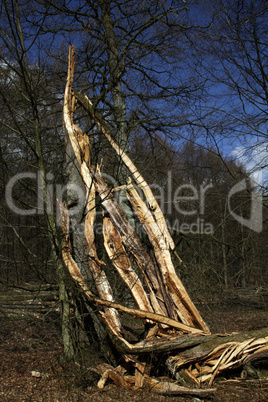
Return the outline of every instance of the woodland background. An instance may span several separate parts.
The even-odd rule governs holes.
[[[1,105],[0,128],[0,248],[1,284],[10,287],[20,287],[49,285],[62,289],[60,310],[64,312],[64,303],[72,303],[72,284],[61,263],[61,230],[58,222],[56,189],[62,189],[68,182],[68,166],[62,122],[63,95],[66,81],[68,45],[76,45],[76,72],[74,86],[89,96],[95,107],[112,127],[116,140],[132,159],[155,193],[162,207],[176,245],[176,250],[183,263],[178,263],[177,270],[190,295],[199,300],[220,295],[226,290],[241,288],[259,290],[267,286],[267,177],[268,31],[268,3],[260,0],[174,1],[101,1],[41,1],[1,1],[0,13],[0,101]],[[126,176],[126,172],[93,122],[78,107],[76,121],[91,140],[93,163],[100,162],[104,172],[120,184]],[[245,178],[248,187],[231,198],[231,209],[244,218],[250,218],[252,196],[257,190],[263,193],[263,226],[260,232],[245,227],[231,216],[228,204],[230,189]],[[13,203],[22,210],[36,209],[35,213],[23,214],[14,212],[7,202],[6,189],[11,179],[24,172],[34,176],[18,180],[12,190]],[[107,274],[119,302],[125,302],[124,288],[109,270]],[[182,224],[194,225],[197,221],[212,224],[213,232],[204,234],[202,230],[184,231]],[[210,185],[205,194],[204,211],[200,210],[200,201],[194,198],[189,185],[197,189]],[[181,214],[173,201],[178,188],[183,185],[185,199],[180,205]],[[82,245],[77,248],[82,268],[85,263]],[[262,176],[257,189],[249,179],[258,177]],[[83,210],[77,220],[83,222]],[[80,231],[77,224],[74,236]]]

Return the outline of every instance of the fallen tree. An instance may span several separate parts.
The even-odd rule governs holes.
[[[215,389],[190,389],[170,380],[164,381],[151,377],[149,373],[153,373],[153,357],[160,353],[171,375],[178,382],[182,373],[196,386],[200,387],[201,383],[206,382],[211,386],[217,374],[223,371],[268,356],[268,331],[260,335],[256,334],[246,339],[212,334],[176,273],[172,259],[174,245],[161,210],[150,188],[129,157],[118,145],[113,138],[112,132],[101,116],[95,111],[92,103],[87,96],[72,89],[74,70],[75,48],[70,46],[67,82],[65,90],[63,115],[65,131],[72,146],[78,167],[87,192],[86,196],[84,236],[90,271],[92,275],[98,295],[93,294],[72,255],[70,236],[68,207],[64,204],[60,205],[62,220],[63,235],[62,256],[71,276],[91,305],[98,306],[98,313],[109,332],[111,341],[126,363],[116,367],[105,365],[99,366],[96,370],[101,376],[98,386],[102,388],[109,377],[117,384],[127,388],[137,388],[147,387],[159,393],[201,395],[211,395]],[[145,230],[153,250],[153,257],[147,253],[134,229],[126,218],[115,196],[123,187],[112,188],[105,182],[100,167],[91,165],[89,137],[73,122],[76,104],[80,104],[98,126],[118,156],[129,170],[129,178],[124,187],[135,215]],[[107,265],[119,275],[129,290],[135,308],[117,302],[105,271]],[[141,319],[144,323],[144,339],[133,343],[126,339],[122,322],[122,313]],[[95,240],[94,227],[96,219],[96,194],[100,198],[102,211],[103,246],[109,259],[109,264],[99,259]]]

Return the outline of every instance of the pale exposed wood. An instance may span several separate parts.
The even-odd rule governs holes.
[[[154,266],[152,260],[143,248],[140,241],[133,228],[123,214],[116,200],[99,172],[95,172],[94,177],[94,182],[96,189],[102,200],[102,205],[108,213],[114,226],[119,230],[121,239],[123,243],[131,253],[143,275],[148,287],[150,294],[150,300],[155,311],[159,314],[167,315],[167,310],[165,304],[165,299],[162,293],[156,276],[154,272]],[[152,291],[154,292],[156,297],[152,298]]]
[[[194,304],[192,302],[185,288],[176,273],[171,258],[170,252],[165,243],[159,228],[156,224],[151,213],[135,188],[131,184],[129,180],[127,190],[127,194],[137,216],[145,229],[151,243],[153,245],[155,256],[162,274],[162,277],[168,291],[172,298],[179,319],[184,323],[191,326],[198,326],[203,330],[209,332],[208,328]]]
[[[103,221],[103,227],[104,245],[108,255],[110,259],[115,267],[117,271],[128,287],[139,309],[154,312],[147,295],[138,276],[132,268],[131,263],[126,252],[121,240],[120,233],[112,223],[110,218],[104,216]]]
[[[70,46],[69,50],[68,67],[67,80],[65,89],[64,98],[63,113],[64,127],[67,131],[76,157],[81,166],[82,159],[80,154],[79,143],[77,139],[75,134],[76,132],[75,127],[73,122],[74,104],[75,99],[72,93],[72,88],[74,72],[74,62],[75,50],[74,46]],[[70,137],[70,133],[72,134]]]
[[[95,244],[94,227],[96,213],[95,204],[95,187],[93,182],[92,182],[87,195],[87,204],[85,210],[86,217],[85,218],[85,238],[86,248],[88,253],[89,259],[89,267],[93,277],[95,284],[97,290],[99,295],[102,299],[110,301],[114,301],[113,293],[110,284],[102,267],[102,266],[106,264],[99,260],[97,253]],[[115,309],[111,309],[107,308],[105,311],[106,316],[108,320],[113,322],[117,329],[117,331],[121,332],[122,328],[118,313]]]
[[[167,395],[187,395],[205,397],[212,397],[216,390],[217,389],[213,388],[201,389],[189,388],[182,386],[179,385],[173,382],[164,381],[160,381],[156,379],[150,378],[146,378],[144,382],[144,387],[148,388],[153,392],[158,394]]]
[[[182,386],[170,381],[160,381],[156,379],[144,375],[144,387],[152,392],[163,395],[189,395],[199,397],[212,397],[216,390],[215,388],[202,389],[194,388],[193,389]],[[98,383],[99,388],[103,388],[108,378],[112,379],[116,385],[128,389],[135,389],[139,388],[135,386],[135,376],[128,376],[124,375],[124,371],[121,366],[114,368],[107,364],[102,364],[98,365],[97,369],[93,369],[93,371],[98,372],[101,377]]]
[[[71,253],[70,249],[69,238],[66,221],[68,221],[68,213],[66,209],[62,206],[61,208],[63,225],[62,225],[64,233],[62,253],[64,261],[73,279],[74,279],[84,292],[85,296],[88,298],[91,303],[99,305],[105,307],[115,308],[119,311],[124,312],[132,316],[150,320],[155,322],[169,326],[187,333],[193,333],[205,334],[200,329],[192,328],[179,322],[162,315],[132,308],[127,307],[117,303],[106,300],[100,299],[94,296],[90,291],[87,286],[85,280],[82,275],[77,265],[73,259]],[[125,342],[125,344],[131,353],[132,347],[129,343]],[[139,348],[135,346],[135,348]]]
[[[90,292],[86,284],[85,279],[81,273],[76,263],[73,259],[71,253],[70,247],[69,230],[69,216],[66,207],[62,204],[60,207],[61,211],[63,234],[64,232],[62,253],[63,259],[73,279],[74,279],[84,292],[84,294],[88,297],[90,301],[95,298],[91,292]],[[109,307],[109,303],[113,301],[109,283],[101,272],[99,264],[91,258],[90,266],[94,275],[98,276],[95,281],[96,287],[99,292],[104,299]],[[113,332],[119,336],[122,327],[116,310],[111,308],[106,308],[103,317],[104,321],[113,327]]]
[[[75,92],[77,99],[81,104],[89,113],[92,119],[95,121],[102,131],[119,157],[120,157],[127,167],[132,175],[135,181],[143,191],[145,196],[148,203],[149,208],[152,212],[154,216],[156,222],[160,230],[167,247],[169,247],[173,250],[175,246],[172,238],[167,227],[165,219],[161,210],[149,186],[134,164],[128,156],[119,146],[114,140],[110,131],[107,125],[100,115],[94,110],[93,105],[89,98],[85,95],[80,92]]]
[[[183,371],[183,372],[189,379],[191,381],[197,385],[200,386],[200,382],[195,376],[191,370],[187,369],[186,369],[184,370]]]
[[[154,309],[158,313],[167,315],[167,311],[173,317],[168,300],[169,298],[168,294],[163,294],[158,283],[158,278],[154,275],[155,268],[149,257],[144,251],[131,225],[126,221],[114,199],[111,198],[110,191],[101,176],[100,172],[96,172],[89,168],[89,157],[85,150],[89,145],[87,136],[84,136],[79,128],[73,124],[73,116],[74,102],[72,92],[72,85],[74,70],[74,47],[70,47],[69,64],[64,103],[64,122],[79,165],[81,170],[81,175],[88,189],[94,194],[93,181],[105,207],[109,214],[114,226],[118,229],[123,242],[132,253],[146,280],[149,288],[150,299]],[[152,193],[147,189],[148,185],[139,174],[129,158],[125,155],[112,138],[109,129],[107,132],[106,127],[102,127],[104,133],[118,154],[123,155],[123,159],[138,183],[149,196],[147,200],[149,204],[152,218],[154,225],[160,233],[160,250],[162,254],[168,251],[167,238],[166,232],[170,236],[166,228],[163,233],[157,224],[163,219],[158,216],[156,224],[153,215],[158,209],[157,205]],[[86,237],[89,253],[93,254],[91,268],[96,278],[102,279],[99,285],[99,292],[111,301],[113,301],[105,277],[102,273],[94,247],[93,240],[93,233],[88,233],[92,225],[92,218],[89,216],[86,226]],[[182,302],[175,292],[173,299],[175,298],[176,310],[182,322],[191,326],[195,326],[189,317],[185,318],[187,311],[184,306],[186,303],[186,299]],[[160,260],[161,268],[167,283],[171,281],[176,281],[176,275],[172,263],[167,267],[164,266],[167,258],[171,259],[168,252],[165,260]],[[93,119],[94,117],[92,105],[89,99],[85,98],[90,106]],[[97,119],[100,126],[106,123]],[[92,210],[89,203],[88,211]],[[140,293],[136,292],[136,299]],[[175,278],[168,278],[169,275]],[[184,315],[181,310],[185,310]],[[180,281],[176,283],[181,285]],[[149,302],[147,298],[147,307]],[[160,259],[159,252],[158,259]]]
[[[125,388],[127,389],[131,389],[131,384],[124,375],[125,370],[120,366],[116,367],[115,369],[111,366],[107,364],[98,365],[98,366],[96,371],[101,375],[101,379],[98,382],[97,386],[101,389],[102,389],[109,378],[112,379],[115,384],[119,387]]]
[[[104,271],[102,268],[104,264],[99,260],[96,249],[94,241],[94,230],[93,230],[95,219],[95,206],[93,209],[93,202],[95,205],[95,197],[93,198],[94,190],[93,192],[94,186],[93,184],[89,197],[94,201],[88,203],[87,205],[85,223],[85,231],[86,247],[88,252],[89,258],[89,267],[91,271],[95,284],[96,288],[101,299],[113,302],[115,301],[114,299],[112,290],[110,284]],[[107,307],[104,311],[107,318],[110,321],[116,326],[118,332],[121,332],[122,328],[120,319],[119,318],[118,311]]]
[[[167,364],[173,375],[181,370],[182,367],[186,367],[197,380],[201,382],[209,381],[209,385],[211,386],[216,376],[220,373],[228,369],[242,366],[261,358],[268,356],[268,336],[264,337],[246,339],[252,334],[248,333],[247,335],[243,334],[236,334],[229,338],[233,340],[229,342],[223,342],[223,339],[228,339],[228,337],[222,338],[221,339],[221,344],[213,348],[211,346],[220,340],[204,343],[201,348],[197,347],[186,351],[177,356],[169,357]],[[198,362],[197,368],[191,370],[191,366],[193,362]],[[242,338],[247,338],[242,341],[238,340]],[[205,346],[210,346],[211,349],[210,350]]]
[[[243,362],[245,364],[243,365],[248,364],[261,359],[267,359],[268,357],[268,346],[265,346],[261,347],[252,354],[247,356]]]
[[[233,350],[233,346],[227,346],[227,347],[223,352],[217,362],[212,369],[212,373],[211,377],[209,381],[209,385],[211,386],[216,376],[220,370],[221,366],[227,361],[228,357],[232,354]]]
[[[144,376],[146,368],[146,362],[137,362],[135,368],[135,387],[138,388],[142,388],[144,384],[145,377]]]
[[[79,127],[73,123],[74,98],[71,92],[74,72],[74,47],[71,45],[69,53],[69,65],[64,100],[64,109],[63,113],[65,126],[77,160],[81,173],[82,178],[87,188],[87,198],[85,225],[85,237],[87,249],[89,257],[89,266],[93,276],[100,298],[109,301],[114,301],[112,290],[105,273],[102,268],[102,265],[98,258],[94,241],[94,233],[93,229],[95,220],[95,188],[88,167],[90,163],[89,141],[88,136],[84,135]],[[109,321],[113,322],[119,332],[121,329],[121,323],[117,311],[113,309],[106,309],[105,312]]]
[[[192,364],[196,362],[200,365],[200,362],[206,360],[210,365],[210,360],[213,360],[220,356],[226,345],[236,341],[237,344],[241,344],[246,341],[251,342],[253,338],[266,338],[268,335],[268,328],[260,330],[250,331],[245,333],[241,333],[220,335],[215,334],[205,337],[201,346],[198,342],[195,347],[189,348],[186,346],[186,350],[177,355],[169,357],[166,363],[171,373],[175,376],[176,370],[178,370],[182,367]],[[244,348],[242,346],[241,350]],[[239,347],[237,350],[239,351]]]
[[[37,371],[31,371],[31,373],[32,377],[41,378],[42,376],[41,372]]]

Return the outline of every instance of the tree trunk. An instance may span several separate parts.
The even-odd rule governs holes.
[[[72,251],[69,224],[69,214],[65,206],[61,204],[63,237],[62,256],[71,276],[91,304],[98,306],[98,313],[107,329],[114,345],[127,365],[135,367],[135,377],[123,375],[126,370],[119,366],[114,369],[110,366],[102,365],[99,370],[102,377],[98,384],[102,388],[109,377],[118,385],[131,388],[146,386],[164,393],[169,389],[176,394],[183,389],[174,384],[170,385],[147,376],[151,367],[149,360],[161,353],[162,358],[166,355],[166,365],[174,375],[183,367],[186,374],[197,384],[207,380],[211,386],[218,373],[230,367],[235,367],[241,363],[241,358],[246,361],[251,361],[259,356],[266,356],[268,348],[268,339],[264,338],[244,340],[240,342],[229,337],[223,338],[217,335],[211,335],[208,328],[176,273],[170,252],[175,247],[167,228],[164,217],[148,185],[137,170],[134,164],[113,138],[109,128],[95,112],[91,101],[84,95],[72,92],[72,83],[74,71],[74,47],[70,47],[68,74],[64,100],[64,123],[87,193],[86,197],[84,235],[89,265],[98,295],[97,297],[90,290]],[[105,181],[98,166],[91,166],[88,149],[90,140],[73,122],[75,97],[99,126],[113,148],[124,163],[133,179],[143,194],[145,201],[141,198],[130,178],[124,186],[136,217],[144,227],[153,250],[153,259],[146,253],[134,229],[125,216],[113,193],[122,189],[110,188]],[[136,309],[117,302],[103,267],[114,268],[123,280],[135,302]],[[125,337],[124,326],[121,320],[122,313],[142,319],[144,326],[144,340],[131,344]],[[95,243],[94,228],[96,212],[95,194],[99,196],[103,213],[103,241],[109,262],[100,261]],[[131,267],[130,253],[139,269],[138,273]],[[194,352],[199,344],[205,344],[201,354]],[[178,354],[178,349],[193,348]],[[189,366],[189,362],[195,366]]]
[[[101,10],[105,37],[108,50],[108,56],[109,58],[108,63],[110,75],[110,80],[109,84],[111,88],[111,92],[112,96],[114,109],[113,109],[116,128],[115,135],[116,141],[121,149],[126,153],[128,150],[128,137],[127,132],[125,103],[123,91],[122,92],[121,78],[124,68],[119,52],[110,11],[110,2],[98,0]],[[123,211],[127,217],[132,226],[135,224],[132,212],[127,199],[124,187],[119,193],[118,198]],[[125,184],[128,174],[127,168],[118,154],[118,179],[120,184]]]
[[[32,82],[30,69],[28,63],[22,30],[18,2],[15,1],[16,22],[20,44],[22,51],[22,68],[24,75],[25,86],[29,97],[33,116],[32,123],[34,130],[34,140],[35,148],[34,148],[37,161],[40,190],[42,193],[47,223],[48,233],[51,245],[53,258],[57,271],[57,275],[59,290],[59,299],[61,303],[61,310],[62,332],[64,348],[64,353],[67,359],[73,359],[75,355],[72,339],[72,330],[70,320],[70,310],[68,294],[66,288],[65,268],[61,258],[60,250],[61,246],[58,236],[57,230],[56,221],[51,209],[52,199],[48,191],[46,171],[44,162],[42,146],[41,129],[39,118],[38,106],[34,95],[34,91]]]

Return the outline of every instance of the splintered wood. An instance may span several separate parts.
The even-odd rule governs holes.
[[[155,259],[151,258],[145,250],[133,228],[125,217],[112,191],[102,176],[99,166],[92,166],[87,149],[89,145],[89,139],[73,121],[75,100],[82,103],[83,98],[81,94],[77,100],[72,90],[74,70],[74,47],[70,47],[68,74],[64,100],[64,124],[72,146],[87,192],[85,209],[86,213],[85,224],[85,242],[89,259],[89,266],[94,279],[99,298],[114,303],[115,299],[110,285],[104,270],[105,263],[99,260],[95,244],[94,227],[96,212],[95,198],[97,193],[102,200],[103,218],[103,231],[104,247],[113,267],[129,289],[138,310],[148,312],[148,321],[154,321],[151,313],[158,314],[157,323],[174,327],[172,321],[177,323],[176,327],[180,329],[181,333],[209,333],[209,329],[203,320],[176,273],[172,262],[171,251],[174,247],[172,239],[168,231],[163,214],[150,188],[128,156],[120,148],[113,139],[109,130],[100,117],[96,117],[93,110],[92,104],[87,97],[83,104],[86,110],[90,113],[90,117],[98,123],[104,134],[122,160],[128,168],[130,173],[129,183],[126,187],[130,202],[137,217],[145,229],[154,251]],[[104,308],[103,315],[116,330],[120,332],[119,318],[113,308]],[[131,179],[135,181],[137,186],[143,191],[146,202],[143,201],[132,183]],[[140,275],[133,269],[128,253],[132,256],[139,271]],[[77,264],[74,259],[70,265]],[[65,259],[67,258],[65,244]],[[163,315],[163,321],[158,317]]]
[[[210,351],[200,356],[200,351],[189,351],[189,356],[183,354],[175,356],[169,358],[167,363],[172,368],[171,370],[176,377],[179,378],[181,369],[184,368],[183,373],[187,375],[193,381],[198,384],[206,382],[211,385],[218,374],[229,369],[246,365],[262,358],[267,358],[268,354],[268,336],[263,338],[255,338],[248,339],[242,342],[234,341],[221,344]],[[197,360],[197,354],[198,356],[198,363]]]
[[[61,205],[63,236],[62,255],[67,268],[75,282],[79,285],[89,302],[98,306],[100,315],[116,347],[120,350],[125,361],[132,362],[136,377],[127,376],[122,368],[113,369],[110,365],[98,369],[102,377],[99,383],[102,388],[109,377],[117,384],[129,388],[148,386],[158,392],[168,390],[172,393],[188,393],[184,388],[169,382],[160,382],[149,377],[151,365],[148,357],[150,353],[167,352],[197,345],[212,337],[207,326],[183,285],[174,268],[171,254],[174,249],[174,244],[168,230],[164,216],[149,186],[129,157],[117,144],[108,126],[99,114],[94,110],[92,102],[85,94],[72,91],[75,51],[72,45],[69,51],[68,73],[64,97],[63,117],[65,132],[69,138],[86,191],[84,236],[89,265],[98,295],[94,295],[89,289],[72,254],[69,229],[69,216],[67,206]],[[113,189],[105,181],[99,166],[91,166],[91,147],[88,136],[73,121],[76,104],[82,106],[99,127],[111,146],[128,169],[129,177],[125,186]],[[187,367],[188,376],[194,378],[197,384],[207,379],[212,383],[217,373],[232,365],[241,358],[241,353],[258,346],[255,340],[245,346],[233,344],[213,352],[205,362],[191,369]],[[145,230],[153,250],[153,257],[147,253],[134,229],[125,217],[115,195],[124,188],[135,215]],[[142,319],[145,325],[144,339],[133,343],[126,339],[122,322],[122,313]],[[134,308],[117,302],[107,274],[110,269],[121,278],[129,292]],[[101,199],[103,238],[102,252],[106,252],[105,262],[99,258],[94,233],[94,226],[96,218],[96,195]],[[180,355],[171,358],[169,354],[169,360],[173,358],[172,367],[175,373],[180,367]],[[259,343],[260,348],[265,347],[263,343]],[[202,395],[196,392],[191,395]]]

